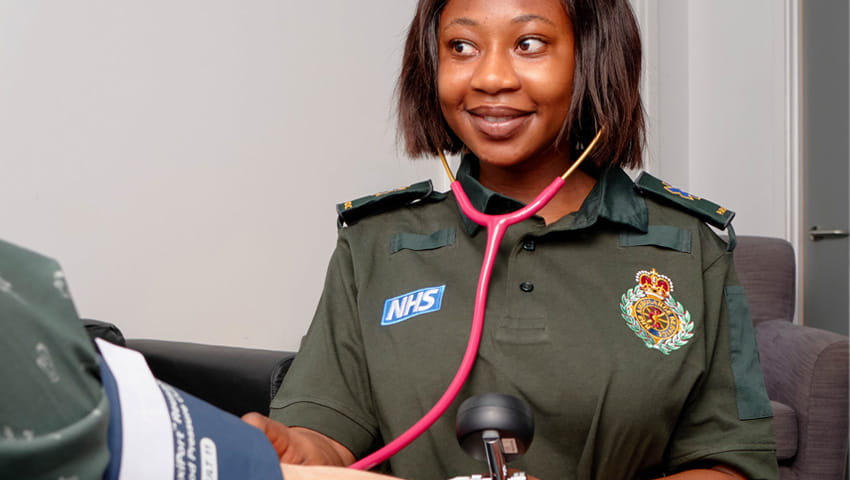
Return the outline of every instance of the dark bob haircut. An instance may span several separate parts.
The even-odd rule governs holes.
[[[589,158],[597,167],[615,165],[635,169],[642,165],[642,153],[645,140],[645,121],[639,90],[641,67],[641,44],[638,26],[628,0],[560,0],[573,25],[575,41],[575,66],[572,98],[569,113],[561,132],[561,139],[567,141],[572,159],[591,141],[600,126],[606,126],[606,133]],[[420,0],[408,32],[397,90],[399,134],[407,152],[413,156],[432,155],[438,149],[453,153],[459,153],[464,146],[443,118],[438,97],[437,82],[438,56],[438,34],[440,15],[448,0]]]

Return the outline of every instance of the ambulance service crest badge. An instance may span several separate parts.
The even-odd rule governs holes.
[[[687,310],[672,297],[673,285],[671,279],[653,269],[640,271],[636,275],[637,285],[622,295],[620,306],[621,314],[628,326],[649,348],[657,350],[666,355],[684,346],[693,336],[694,325]]]

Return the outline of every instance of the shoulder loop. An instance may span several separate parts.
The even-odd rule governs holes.
[[[735,248],[737,244],[737,238],[733,227],[730,223],[728,226],[728,235],[727,248],[727,252],[732,252]]]
[[[431,180],[427,180],[407,186],[366,196],[350,201],[337,204],[336,208],[338,215],[338,228],[352,225],[361,219],[377,213],[391,210],[430,198],[437,200],[444,198],[439,192],[434,192]]]
[[[640,192],[645,194],[649,193],[690,213],[716,228],[724,230],[729,226],[736,213],[710,201],[691,194],[673,186],[657,178],[646,172],[642,172],[636,182],[636,186]]]

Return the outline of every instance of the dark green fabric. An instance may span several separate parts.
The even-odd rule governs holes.
[[[381,212],[426,199],[434,193],[431,181],[427,180],[403,187],[358,198],[354,200],[341,203],[337,205],[338,221],[338,226],[353,225],[362,218]]]
[[[670,249],[685,253],[691,253],[692,243],[691,233],[690,231],[666,225],[651,225],[646,233],[623,232],[620,236],[620,245],[625,247],[640,246],[648,246],[652,245]]]
[[[634,183],[620,168],[612,168],[604,171],[601,176],[601,180],[584,201],[579,211],[567,217],[568,221],[557,221],[555,230],[573,230],[590,227],[600,219],[629,226],[640,232],[645,232],[647,227],[647,209],[643,199],[634,188]],[[478,172],[477,159],[473,154],[466,154],[457,172],[457,178],[475,208],[490,214],[498,214],[514,211],[524,206],[521,202],[489,189],[476,180]],[[467,233],[474,235],[481,227],[461,213],[462,221]]]
[[[705,460],[732,465],[754,479],[777,478],[770,419],[739,421],[729,347],[729,328],[723,297],[724,286],[737,284],[731,254],[708,226],[684,211],[641,196],[623,170],[610,169],[602,175],[580,210],[548,225],[536,216],[508,229],[494,267],[484,331],[476,364],[458,399],[427,433],[389,461],[393,474],[413,480],[432,480],[480,472],[484,465],[466,455],[457,444],[453,427],[458,404],[473,394],[493,391],[514,395],[527,401],[535,412],[536,434],[530,450],[512,465],[542,479],[627,479],[649,472],[675,472]],[[447,201],[412,205],[369,216],[340,232],[315,317],[280,391],[271,404],[271,417],[288,424],[314,428],[340,441],[359,457],[401,434],[437,401],[456,372],[466,346],[472,316],[473,300],[486,241],[483,230],[461,215],[452,195]],[[665,303],[683,308],[680,324],[692,322],[693,336],[667,354],[649,347],[632,329],[623,314],[627,293],[636,291],[638,272],[654,270],[670,280],[672,300]],[[387,301],[422,289],[444,287],[441,308],[385,326],[381,324]],[[476,181],[470,156],[465,157],[457,176],[472,202],[492,214],[512,210],[518,202],[488,190]],[[652,245],[621,247],[622,233],[648,233],[655,226],[668,226],[691,233],[690,253]],[[386,246],[399,234],[426,235],[449,228],[462,229],[452,244],[433,249],[389,252]]]
[[[32,440],[16,439],[0,439],[0,478],[7,479],[47,480],[66,479],[100,479],[110,458],[106,443],[108,422],[103,419],[108,418],[109,406],[105,395],[88,415],[52,430],[50,434],[35,435]],[[40,416],[53,417],[53,412],[41,412]],[[15,406],[23,411],[26,406]],[[67,411],[67,407],[60,407],[60,410]]]
[[[683,191],[653,176],[647,172],[643,172],[638,179],[637,185],[640,190],[653,195],[671,204],[684,209],[706,222],[720,229],[725,229],[731,222],[736,213],[715,203]]]
[[[96,352],[77,315],[59,265],[50,259],[0,240],[0,322],[3,334],[0,338],[0,383],[2,387],[2,400],[0,404],[0,478],[52,479],[63,478],[95,479],[100,477],[108,462],[107,431],[109,409],[101,387]]]
[[[735,285],[726,287],[725,295],[730,325],[730,348],[732,359],[732,368],[735,379],[736,393],[739,418],[745,420],[769,417],[773,415],[769,400],[766,394],[764,379],[760,370],[757,345],[747,300],[743,287]]]
[[[390,248],[392,254],[404,249],[408,249],[417,251],[426,250],[430,250],[450,245],[455,242],[456,232],[456,228],[449,228],[439,230],[429,235],[416,234],[410,233],[398,233],[392,238]]]
[[[726,232],[728,236],[727,245],[727,252],[733,252],[737,244],[737,240],[735,231],[733,226],[730,223],[726,229]]]

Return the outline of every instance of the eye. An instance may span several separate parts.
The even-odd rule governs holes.
[[[476,54],[477,50],[474,45],[466,41],[460,40],[452,40],[449,44],[453,54],[460,56],[471,56]]]
[[[531,37],[532,38],[525,38],[519,41],[517,45],[517,49],[524,53],[538,53],[542,52],[546,45],[546,43],[540,39]]]

